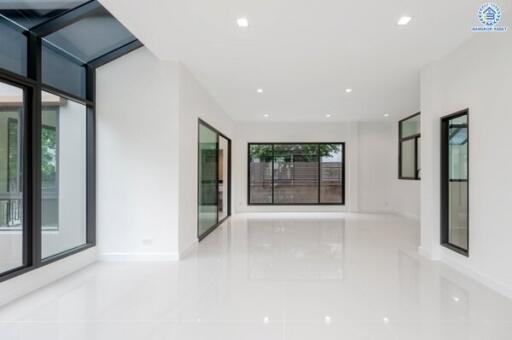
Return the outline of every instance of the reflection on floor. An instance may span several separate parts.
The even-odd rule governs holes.
[[[406,340],[465,339],[510,339],[512,332],[512,302],[447,267],[419,258],[416,252],[420,230],[416,222],[394,216],[374,215],[275,215],[236,215],[215,231],[185,260],[179,263],[98,263],[11,304],[0,310],[0,339],[17,340],[111,340],[115,339],[174,340],[257,340],[402,339]]]

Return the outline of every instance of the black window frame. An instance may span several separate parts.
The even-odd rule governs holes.
[[[406,121],[417,116],[421,115],[421,112],[418,112],[403,119],[398,122],[398,179],[405,180],[421,180],[421,170],[419,166],[418,150],[420,145],[421,133],[419,133],[405,137],[402,137],[402,124]],[[402,144],[410,140],[414,140],[414,157],[415,177],[402,176]]]
[[[59,185],[59,164],[60,160],[59,153],[59,122],[57,119],[56,126],[50,126],[42,124],[42,129],[51,129],[55,131],[56,137],[56,160],[55,185],[46,194],[51,194],[58,195]],[[11,123],[16,123],[16,127],[18,131],[17,136],[17,152],[18,164],[22,166],[22,155],[23,153],[21,149],[22,143],[21,144],[22,126],[21,116],[23,109],[21,108],[17,108],[19,118],[8,118],[8,128]],[[22,195],[23,191],[22,175],[21,171],[16,171],[16,182],[18,188],[16,194]],[[48,110],[54,110],[58,118],[60,113],[59,107],[55,105],[43,105],[42,107]],[[23,230],[23,226],[18,227],[8,227],[4,228],[0,227],[0,232],[5,231],[16,231]],[[58,222],[56,227],[42,227],[42,230],[59,231]],[[7,180],[9,184],[10,165],[8,162],[7,167]],[[10,146],[10,135],[8,135],[8,140],[7,145]],[[9,187],[6,192],[10,192]],[[0,110],[3,108],[1,105]]]
[[[470,203],[469,194],[470,172],[470,122],[469,108],[468,108],[440,118],[441,125],[440,130],[440,217],[440,244],[444,247],[464,256],[469,258],[470,242]],[[467,250],[449,242],[449,183],[450,179],[449,168],[449,121],[463,116],[467,116],[467,121],[466,125],[467,131],[467,180],[462,180],[458,179],[454,181],[463,181],[467,182],[467,231]]]
[[[0,283],[76,254],[96,246],[96,69],[126,54],[143,46],[138,40],[133,41],[84,64],[78,65],[85,69],[85,94],[84,98],[72,94],[63,89],[58,89],[44,84],[42,77],[42,54],[43,38],[51,33],[68,26],[86,17],[93,15],[103,6],[96,0],[92,0],[72,9],[66,11],[28,30],[14,23],[8,19],[7,24],[14,28],[21,34],[27,37],[27,71],[25,76],[7,69],[0,67],[0,82],[23,89],[24,93],[22,116],[20,120],[20,138],[22,146],[22,176],[23,220],[22,227],[23,233],[22,266],[0,273]],[[42,258],[42,223],[41,219],[42,191],[41,161],[42,97],[42,91],[85,105],[86,109],[86,243],[82,245],[46,258]],[[61,51],[63,57],[71,58],[65,51]]]
[[[345,142],[249,142],[247,148],[247,204],[250,206],[345,206],[346,200],[346,146]],[[341,202],[331,202],[321,203],[321,173],[320,169],[321,165],[321,156],[318,154],[318,181],[317,179],[318,188],[317,203],[276,203],[274,194],[275,188],[274,178],[275,176],[275,170],[274,166],[275,158],[274,147],[277,145],[331,145],[333,144],[342,146],[342,175],[341,184],[342,188],[341,193]],[[272,171],[272,203],[255,203],[251,202],[251,185],[250,181],[251,175],[250,171],[251,171],[251,145],[268,145],[272,146],[272,163],[271,167]]]

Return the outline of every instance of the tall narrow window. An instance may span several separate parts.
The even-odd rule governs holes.
[[[469,170],[468,144],[469,140],[468,121],[468,109],[442,119],[441,124],[441,181],[442,185],[441,194],[441,241],[443,245],[451,249],[467,256],[469,248],[469,223],[468,219],[469,207],[468,184],[469,178],[468,174]]]
[[[42,255],[43,259],[65,252],[86,244],[86,111],[86,107],[81,104],[43,91],[42,98],[41,153],[41,185]]]
[[[252,205],[294,205],[309,204],[313,205],[320,204],[344,204],[344,143],[275,143],[271,144],[257,143],[250,143],[248,149],[248,203]]]
[[[399,121],[399,179],[405,179],[418,180],[421,178],[420,169],[420,136],[421,138],[420,129],[420,113],[418,113]]]
[[[20,88],[0,82],[0,274],[5,273],[25,265],[24,252],[24,241],[25,232],[23,216],[22,159],[23,146],[21,133],[23,125],[24,97],[24,91]]]

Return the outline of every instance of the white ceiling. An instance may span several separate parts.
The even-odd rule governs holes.
[[[138,1],[116,0],[100,0],[104,5],[159,58],[180,61],[187,65],[195,75],[232,118],[239,121],[359,121],[395,119],[417,112],[419,108],[419,73],[422,66],[449,52],[473,35],[471,28],[479,23],[476,13],[483,0],[377,0],[370,1],[340,0],[150,0]],[[408,26],[400,27],[395,24],[403,14],[414,17]],[[249,18],[249,28],[239,29],[235,20],[241,16]],[[498,1],[504,11],[510,7],[509,1]],[[257,94],[256,88],[264,88],[264,94]],[[354,93],[346,94],[345,88],[352,88]],[[266,112],[270,118],[262,117]]]

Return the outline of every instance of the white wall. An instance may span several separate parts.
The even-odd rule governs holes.
[[[359,123],[359,211],[364,212],[390,212],[415,219],[420,219],[420,181],[398,180],[398,123],[394,121],[387,123],[373,123],[369,122]]]
[[[233,123],[211,96],[198,82],[183,64],[158,60],[145,47],[97,70],[97,225],[99,257],[108,260],[177,260],[182,253],[197,243],[197,167],[198,119],[201,118],[231,139],[233,128]]]
[[[198,186],[197,182],[198,156],[198,119],[200,118],[215,128],[229,138],[233,140],[234,123],[224,112],[218,104],[194,77],[185,65],[180,65],[179,77],[179,109],[180,113],[179,132],[180,136],[179,179],[180,186],[179,205],[179,245],[180,253],[185,252],[197,242],[197,198]]]
[[[512,297],[512,254],[510,247],[512,237],[510,199],[510,188],[512,188],[512,158],[508,155],[511,148],[510,129],[512,125],[512,35],[508,33],[499,34],[489,33],[481,33],[441,60],[425,68],[422,74],[421,94],[422,128],[423,149],[422,154],[422,164],[426,165],[422,171],[422,213],[420,253],[434,259],[440,259],[505,294]],[[469,194],[470,198],[469,227],[469,257],[467,258],[439,246],[440,232],[440,210],[439,206],[440,190],[439,159],[440,117],[450,114],[469,107]]]
[[[100,258],[122,260],[137,259],[160,260],[174,260],[178,258],[178,211],[179,169],[178,64],[160,61],[144,47],[98,69],[97,74],[97,239]]]

